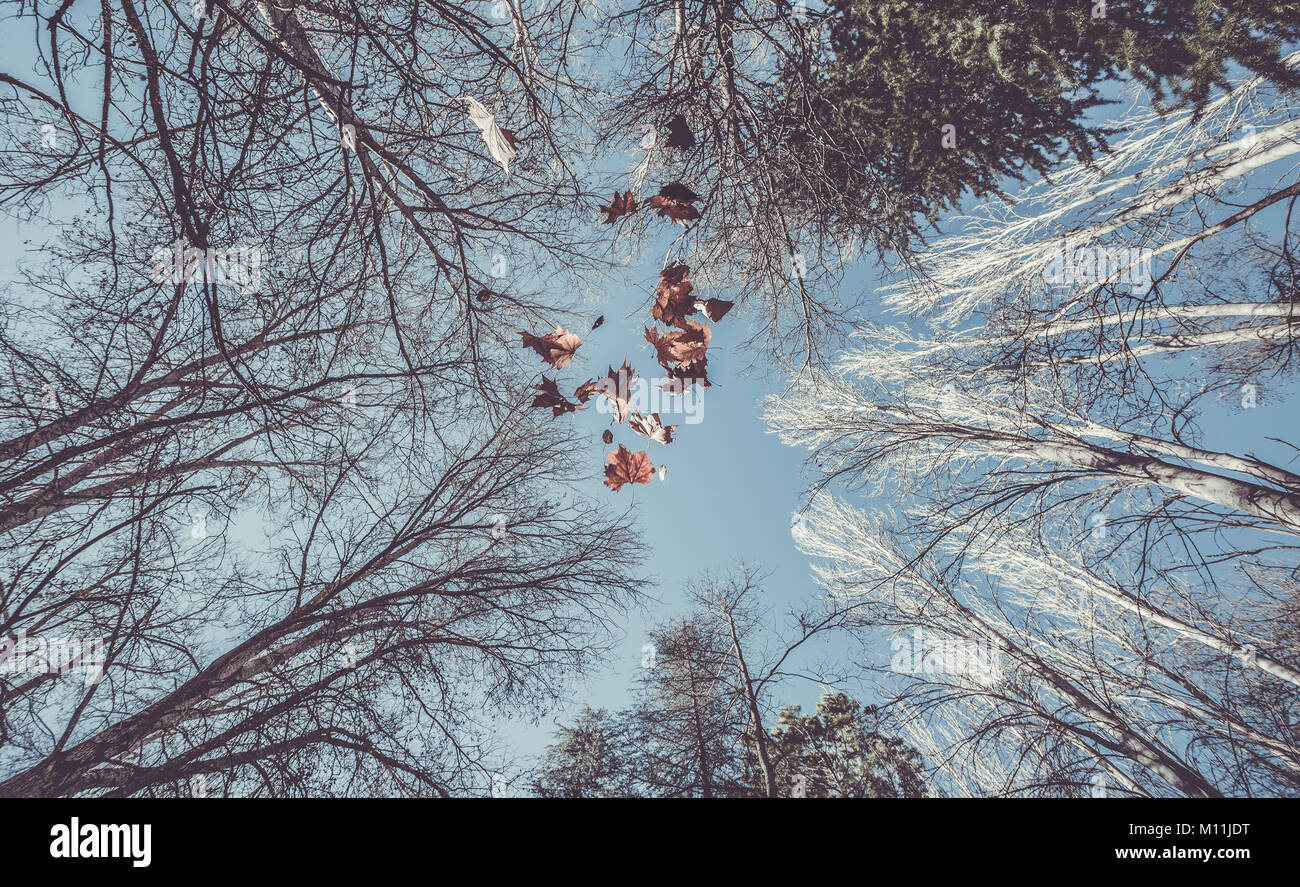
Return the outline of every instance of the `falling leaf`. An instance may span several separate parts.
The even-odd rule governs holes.
[[[545,361],[558,369],[563,369],[569,365],[575,352],[582,343],[582,339],[558,325],[555,332],[539,337],[520,330],[523,346],[534,349]]]
[[[694,306],[696,300],[691,297],[693,286],[689,279],[689,266],[679,262],[675,262],[660,272],[660,278],[656,293],[656,303],[650,308],[653,318],[669,325],[686,329],[686,316],[696,310]]]
[[[543,392],[535,397],[532,407],[550,407],[553,411],[553,418],[585,408],[567,401],[559,391],[557,381],[543,376],[541,385],[531,386],[535,390]]]
[[[664,483],[666,476],[666,466],[662,465],[658,467],[658,476],[660,481]]]
[[[492,157],[501,164],[509,178],[509,163],[516,155],[514,134],[508,130],[504,130],[496,124],[494,116],[481,103],[470,97],[461,97],[468,103],[467,112],[472,122],[481,130],[482,136]]]
[[[692,203],[701,199],[691,189],[680,182],[674,182],[660,188],[659,192],[659,196],[681,203]]]
[[[648,201],[647,205],[657,210],[660,215],[672,219],[685,227],[686,223],[701,218],[700,213],[693,206],[672,201],[656,195]]]
[[[701,198],[680,182],[674,182],[660,188],[659,194],[649,199],[647,205],[657,210],[660,215],[670,218],[684,225],[688,222],[700,218],[700,213],[691,204]]]
[[[695,138],[689,127],[685,116],[679,113],[668,122],[667,127],[669,134],[665,143],[667,148],[678,148],[684,150],[695,147],[696,142]]]
[[[602,441],[606,444],[613,444],[613,432],[609,429],[605,429],[602,435]]]
[[[615,410],[614,416],[620,424],[626,419],[630,406],[630,393],[635,376],[635,372],[625,361],[617,372],[610,366],[607,376],[596,383],[597,391],[613,402]]]
[[[628,420],[628,427],[638,434],[665,445],[670,444],[674,441],[673,434],[677,427],[676,425],[663,426],[658,413],[653,413],[648,416],[643,416],[637,413],[633,412]]]
[[[669,380],[668,385],[661,386],[665,390],[669,390],[669,385],[681,384],[682,390],[695,384],[702,384],[706,389],[712,386],[707,377],[707,361],[703,360],[686,367],[676,368],[670,367],[666,369]]]
[[[618,492],[625,483],[647,484],[654,474],[654,467],[651,463],[647,452],[643,451],[632,453],[620,444],[618,450],[606,455],[605,485]]]
[[[719,321],[731,310],[734,305],[733,301],[711,298],[706,301],[701,301],[697,300],[694,304],[695,310],[704,312],[711,322],[715,322]]]
[[[486,288],[481,288],[476,297],[479,302],[487,302],[492,296],[497,294]]]
[[[589,380],[580,386],[575,390],[574,397],[584,405],[597,390],[597,383],[593,380]]]
[[[603,315],[596,318],[591,327],[593,331],[598,328],[604,323],[605,319]]]
[[[629,190],[620,195],[616,190],[608,206],[601,206],[600,210],[606,215],[605,222],[610,225],[623,215],[631,213],[638,209],[638,203],[633,193]]]
[[[658,363],[667,370],[671,363],[678,363],[683,370],[699,365],[703,366],[707,358],[707,347],[711,337],[711,330],[708,326],[691,321],[686,321],[686,328],[660,336],[656,330],[647,328],[644,332],[646,340],[656,348]]]

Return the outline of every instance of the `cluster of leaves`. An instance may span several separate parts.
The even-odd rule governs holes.
[[[711,328],[705,324],[689,320],[688,315],[701,312],[714,321],[720,320],[732,307],[733,302],[712,298],[704,302],[693,297],[689,266],[679,262],[670,265],[661,272],[656,294],[657,298],[650,311],[654,319],[677,329],[664,335],[654,328],[645,328],[645,338],[655,349],[658,362],[670,379],[665,389],[676,395],[696,381],[710,388],[707,376],[707,350],[711,337]]]
[[[575,388],[572,402],[559,389],[558,381],[544,375],[539,385],[531,386],[540,393],[533,400],[533,408],[551,408],[553,418],[585,409],[585,405],[593,395],[600,394],[612,403],[614,417],[620,424],[629,419],[628,425],[634,432],[663,444],[673,443],[676,425],[664,426],[657,412],[645,417],[630,410],[630,389],[636,373],[625,361],[618,371],[610,367],[606,376],[600,380],[590,379]],[[656,471],[646,451],[632,452],[621,444],[617,450],[606,455],[605,484],[617,492],[626,483],[648,484]],[[561,326],[552,333],[537,337],[521,330],[522,346],[534,349],[545,362],[558,369],[566,368],[582,343],[581,338]],[[605,444],[613,443],[613,432],[606,428],[601,437]]]
[[[701,199],[698,194],[678,181],[660,187],[659,192],[643,203],[639,203],[635,195],[629,190],[622,193],[615,192],[609,205],[599,207],[605,215],[605,222],[610,225],[623,216],[644,208],[654,209],[660,216],[668,218],[686,227],[688,223],[700,219],[700,212],[693,204]]]
[[[716,323],[732,309],[734,302],[715,298],[695,299],[687,265],[676,261],[661,271],[651,315],[655,320],[678,329],[661,335],[655,328],[646,328],[645,337],[656,350],[657,361],[669,377],[662,390],[679,397],[693,384],[711,385],[707,377],[707,347],[712,335],[709,325],[688,319],[691,314],[702,313]],[[532,406],[551,409],[554,418],[581,410],[593,394],[601,394],[613,404],[613,415],[618,424],[625,423],[636,434],[664,445],[674,443],[677,425],[664,425],[658,413],[643,415],[630,410],[630,394],[636,371],[625,361],[617,372],[611,366],[604,378],[585,382],[574,391],[572,402],[559,391],[558,382],[544,376]],[[701,217],[693,204],[700,199],[690,188],[677,181],[660,187],[658,194],[641,204],[630,190],[613,196],[609,205],[601,207],[608,223],[646,206],[683,225]],[[646,451],[631,451],[621,444],[605,456],[605,484],[616,492],[629,483],[648,484],[657,471]],[[559,325],[554,332],[539,337],[521,330],[522,346],[533,349],[546,363],[560,370],[568,366],[583,340]],[[670,121],[670,143],[695,144],[684,119]],[[603,443],[613,444],[613,432],[607,428],[602,434]],[[661,480],[665,479],[666,467],[657,469]],[[593,325],[593,330],[603,323],[603,315]]]

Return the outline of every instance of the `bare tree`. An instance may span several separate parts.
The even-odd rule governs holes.
[[[1286,459],[1293,445],[1280,440],[1282,458],[1223,451],[1207,442],[1206,415],[1223,411],[1205,395],[1245,383],[1240,408],[1256,408],[1255,385],[1266,379],[1289,380],[1295,338],[1291,208],[1298,193],[1289,161],[1299,144],[1290,101],[1251,81],[1208,106],[1207,117],[1130,117],[1130,133],[1094,166],[1068,166],[1027,191],[1014,207],[984,206],[963,232],[937,240],[917,258],[923,270],[890,292],[887,304],[926,316],[931,331],[889,325],[864,336],[842,355],[836,372],[802,374],[790,391],[768,403],[768,423],[788,443],[809,448],[817,475],[808,516],[814,530],[799,541],[810,553],[829,559],[822,577],[833,596],[862,601],[861,630],[918,630],[941,650],[1000,658],[1010,667],[994,682],[986,669],[911,668],[891,710],[908,724],[926,759],[941,761],[952,783],[971,793],[1076,793],[1096,777],[1133,794],[1294,794],[1297,790],[1296,681],[1300,654],[1285,627],[1291,623],[1300,481]],[[868,492],[898,509],[870,514],[836,502],[831,493]],[[880,669],[896,689],[900,670]],[[1134,271],[1159,260],[1146,278]]]
[[[0,167],[0,201],[40,239],[4,301],[0,343],[0,712],[0,794],[21,796],[175,794],[206,780],[208,792],[231,794],[444,794],[481,791],[501,762],[487,725],[498,711],[536,715],[601,654],[610,620],[636,595],[629,519],[585,499],[570,483],[587,472],[565,425],[539,422],[521,397],[534,375],[517,348],[517,328],[552,323],[575,303],[565,283],[604,264],[592,255],[570,149],[588,95],[558,61],[582,40],[568,5],[525,15],[518,7],[500,29],[468,7],[411,3],[377,12],[348,5],[212,1],[179,8],[123,2],[91,8],[22,6],[18,18],[43,34],[35,74],[0,73],[9,137]],[[508,177],[466,111],[470,97],[490,108],[519,147]]]
[[[1299,760],[1292,726],[1264,722],[1252,691],[1272,678],[1230,656],[1200,656],[1146,613],[1115,606],[1101,595],[1081,595],[1061,577],[1080,575],[1076,565],[1062,570],[1062,558],[1043,552],[1030,569],[1009,570],[1002,557],[1008,540],[1019,549],[1005,556],[1027,564],[1032,549],[1022,540],[982,536],[959,570],[937,551],[918,552],[898,524],[823,496],[809,513],[803,548],[820,559],[817,574],[834,598],[857,602],[860,630],[881,639],[895,632],[888,664],[875,667],[894,692],[887,711],[909,729],[909,738],[938,769],[947,791],[972,794],[1088,794],[1099,786],[1137,795],[1291,794],[1296,790]],[[1294,693],[1275,716],[1294,706]]]

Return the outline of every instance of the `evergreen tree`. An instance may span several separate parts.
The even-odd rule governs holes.
[[[573,726],[561,726],[557,736],[557,742],[548,749],[547,755],[533,779],[533,791],[540,797],[567,798],[639,797],[632,770],[629,724],[623,714],[585,708]]]
[[[562,726],[532,778],[533,793],[549,798],[666,797],[764,797],[763,783],[756,766],[752,738],[716,695],[710,701],[677,692],[686,686],[673,678],[664,680],[653,693],[643,694],[632,709],[616,713],[586,708],[572,726]],[[778,724],[769,734],[780,797],[927,797],[929,793],[919,753],[899,739],[879,733],[875,710],[842,693],[826,693],[812,715],[802,715],[798,706],[782,708]],[[690,673],[679,664],[675,677]]]
[[[917,237],[920,219],[933,223],[944,210],[957,207],[964,194],[1002,196],[1004,182],[1047,172],[1053,163],[1068,156],[1089,160],[1112,132],[1085,120],[1088,110],[1104,103],[1102,83],[1128,77],[1149,88],[1158,104],[1202,110],[1217,87],[1225,89],[1232,64],[1293,90],[1300,85],[1300,71],[1283,62],[1284,46],[1300,37],[1300,3],[1242,2],[1221,5],[1210,0],[1053,4],[1024,0],[958,0],[942,4],[921,4],[898,0],[829,0],[826,55],[812,79],[788,76],[788,103],[773,124],[791,131],[793,152],[814,151],[821,154],[829,175],[802,182],[826,193],[795,193],[794,201],[842,213],[842,227],[860,229],[866,211],[891,234],[884,243],[902,251]],[[878,196],[882,180],[895,198],[881,208]],[[816,124],[784,127],[786,121],[810,117]]]
[[[770,732],[781,796],[865,798],[924,797],[928,795],[924,769],[918,752],[899,739],[878,733],[875,707],[863,708],[859,702],[842,693],[826,693],[820,698],[815,714],[802,715],[798,705],[782,709],[777,727]]]

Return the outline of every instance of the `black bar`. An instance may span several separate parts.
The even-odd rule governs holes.
[[[1275,801],[1138,801],[1084,804],[1079,801],[945,800],[830,802],[772,807],[767,804],[677,805],[670,811],[656,803],[564,804],[562,810],[525,800],[485,799],[477,803],[428,800],[265,800],[183,799],[179,800],[44,800],[3,802],[0,846],[12,871],[67,874],[113,869],[126,878],[285,872],[289,875],[400,871],[416,866],[456,862],[494,874],[536,872],[592,862],[609,855],[643,860],[648,869],[709,851],[724,866],[763,861],[772,866],[807,865],[836,848],[870,866],[891,860],[921,867],[926,876],[1028,864],[1068,873],[1139,868],[1176,873],[1193,866],[1224,875],[1262,863],[1275,867],[1289,862],[1283,843],[1296,809]],[[149,824],[149,866],[134,866],[129,852],[119,859],[52,858],[51,846],[75,816],[81,832],[89,824]],[[1118,852],[1154,850],[1154,858],[1119,858]],[[1248,852],[1248,858],[1225,858],[1219,851]]]

